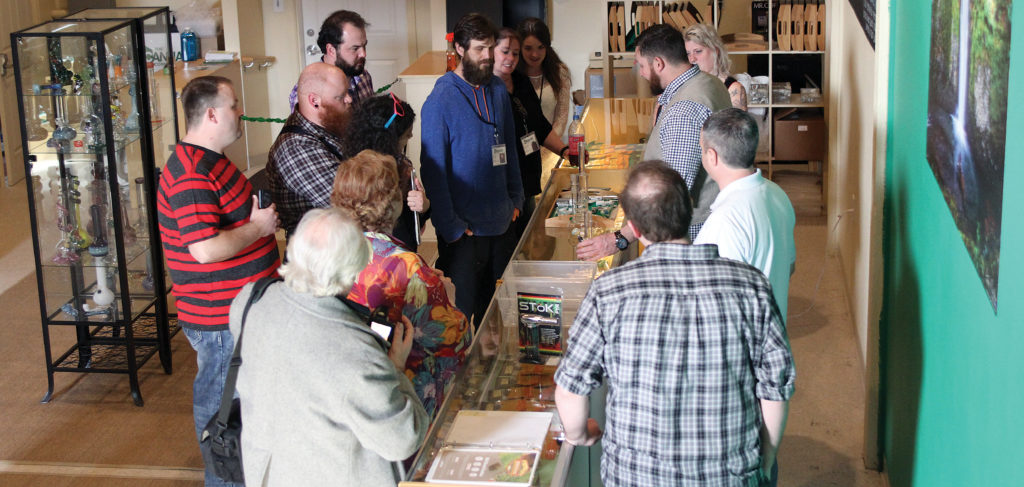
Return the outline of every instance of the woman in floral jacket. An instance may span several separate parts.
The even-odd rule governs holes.
[[[471,337],[467,319],[454,305],[454,289],[441,272],[432,268],[417,254],[407,249],[403,243],[389,234],[402,208],[402,194],[395,162],[391,156],[366,150],[340,164],[334,183],[331,198],[333,205],[349,210],[363,227],[373,249],[372,259],[359,276],[348,297],[372,310],[382,305],[387,307],[389,318],[393,323],[401,322],[400,315],[407,317],[415,327],[413,347],[407,362],[406,372],[431,419],[443,401],[447,386],[468,351]]]

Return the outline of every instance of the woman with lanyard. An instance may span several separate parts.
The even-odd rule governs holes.
[[[528,77],[516,70],[520,56],[521,41],[517,32],[510,28],[502,28],[499,32],[495,49],[495,61],[493,73],[503,81],[509,94],[514,116],[516,133],[519,142],[516,147],[518,153],[523,186],[526,199],[522,216],[518,221],[517,235],[521,236],[536,206],[536,197],[542,190],[540,182],[542,170],[540,148],[541,144],[553,152],[563,154],[568,147],[543,115],[540,102]]]

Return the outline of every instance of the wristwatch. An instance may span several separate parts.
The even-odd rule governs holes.
[[[629,242],[622,234],[620,230],[616,230],[614,233],[615,239],[615,245],[619,251],[624,251],[629,246]]]

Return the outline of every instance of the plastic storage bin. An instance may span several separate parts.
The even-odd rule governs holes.
[[[509,348],[509,353],[518,348],[518,314],[517,297],[519,292],[556,295],[562,295],[561,339],[563,350],[567,342],[569,328],[572,324],[581,303],[596,275],[597,266],[595,262],[555,261],[514,261],[509,264],[503,276],[503,283],[496,292],[496,304],[499,309],[506,340],[502,340]]]

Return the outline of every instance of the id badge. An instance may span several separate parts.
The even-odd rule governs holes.
[[[521,138],[521,143],[524,151],[524,155],[530,155],[535,152],[539,150],[539,145],[536,137],[534,132],[530,132]]]
[[[492,166],[503,166],[507,164],[507,152],[506,148],[504,144],[497,144],[492,146]]]

